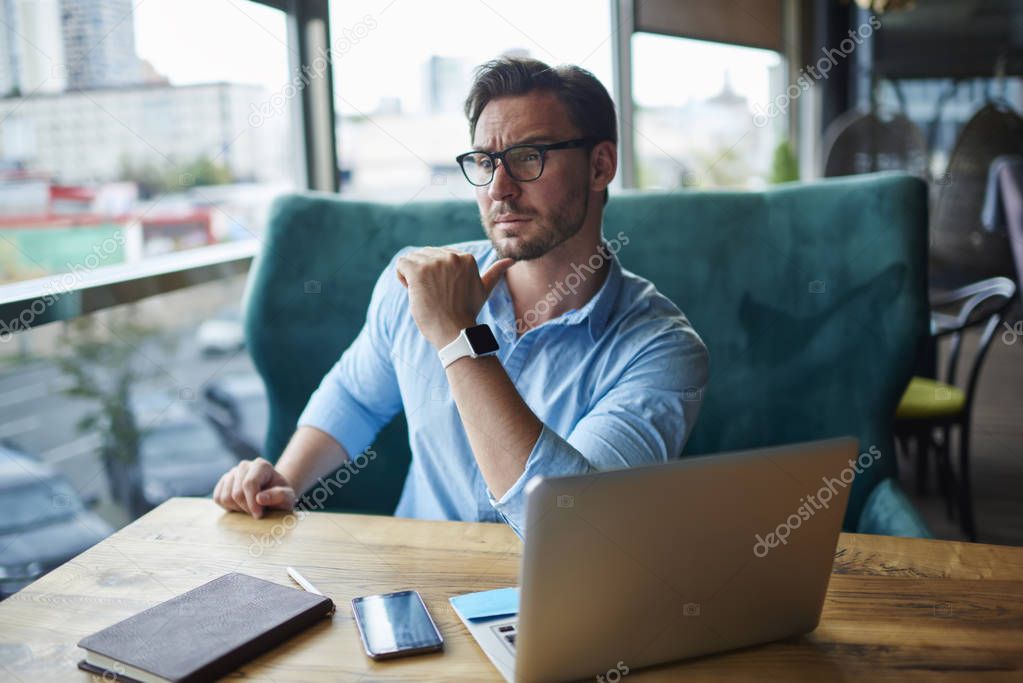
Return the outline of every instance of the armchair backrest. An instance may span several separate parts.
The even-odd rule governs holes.
[[[613,197],[605,210],[604,235],[626,237],[617,255],[625,267],[651,280],[685,312],[710,349],[711,375],[700,416],[685,453],[703,454],[849,434],[860,438],[861,452],[875,446],[883,456],[855,477],[845,528],[853,530],[867,496],[880,480],[896,473],[891,426],[895,408],[912,373],[916,351],[928,330],[926,188],[922,180],[903,174],[879,174],[780,186],[760,192],[631,193]],[[476,206],[470,202],[452,201],[389,205],[344,200],[332,195],[304,194],[281,197],[273,207],[263,250],[252,269],[247,298],[246,331],[254,362],[267,383],[271,414],[265,453],[273,461],[281,452],[310,393],[361,328],[373,283],[392,255],[403,246],[452,243],[482,237]],[[397,503],[409,457],[403,420],[397,420],[378,438],[376,460],[333,497],[330,505],[356,511],[391,512]]]

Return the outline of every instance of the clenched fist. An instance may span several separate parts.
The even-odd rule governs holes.
[[[296,494],[292,485],[270,462],[261,458],[241,462],[222,476],[213,491],[213,500],[219,505],[229,511],[239,511],[249,513],[255,518],[261,518],[265,508],[292,510],[296,500]]]
[[[474,256],[448,248],[428,247],[398,258],[396,273],[399,280],[408,290],[410,311],[421,333],[435,348],[440,349],[458,336],[461,330],[475,325],[477,315],[505,271],[515,263],[511,258],[499,259],[481,276]]]

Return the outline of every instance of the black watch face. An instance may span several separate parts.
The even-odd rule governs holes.
[[[468,328],[464,331],[475,355],[481,355],[495,352],[500,348],[497,341],[488,325],[483,324]]]

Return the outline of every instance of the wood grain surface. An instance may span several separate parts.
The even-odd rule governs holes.
[[[261,520],[224,512],[209,500],[176,497],[0,604],[0,679],[18,681],[87,681],[91,677],[75,668],[83,653],[75,644],[82,637],[232,570],[292,586],[284,568],[291,564],[338,604],[336,614],[229,676],[253,681],[502,680],[446,602],[453,594],[516,585],[521,543],[506,525],[428,521],[328,513],[272,514]],[[1023,548],[851,534],[842,534],[820,626],[812,634],[772,644],[628,673],[627,681],[836,681],[1023,681]],[[403,589],[419,589],[445,637],[445,652],[376,663],[365,656],[349,609],[351,597]]]

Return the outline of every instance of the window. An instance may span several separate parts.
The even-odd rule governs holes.
[[[342,194],[399,202],[429,198],[473,197],[473,189],[463,178],[453,158],[470,147],[467,122],[461,109],[477,65],[506,53],[528,55],[551,64],[573,63],[588,69],[612,92],[612,57],[611,12],[608,0],[588,0],[566,3],[533,0],[505,3],[460,0],[443,3],[393,2],[389,0],[348,0],[330,3],[338,150]]]
[[[39,326],[6,338],[0,346],[0,471],[5,465],[27,483],[16,490],[0,486],[0,501],[20,525],[18,533],[46,525],[51,515],[86,516],[96,514],[115,529],[172,496],[208,496],[219,477],[241,459],[261,454],[267,421],[266,394],[245,347],[239,308],[246,276],[238,275],[104,310],[69,321]],[[73,492],[45,493],[45,504],[29,506],[30,485],[51,487],[51,476],[69,484]],[[84,511],[80,501],[88,501],[94,510]]]
[[[882,81],[878,91],[878,109],[882,116],[893,114],[904,114],[916,125],[927,141],[931,176],[941,181],[946,172],[952,151],[962,129],[986,103],[1003,103],[1019,112],[1023,107],[1023,78],[1010,76],[1005,78],[941,79],[903,79]]]
[[[262,232],[269,203],[278,193],[296,188],[302,159],[293,155],[291,101],[281,94],[289,76],[286,18],[282,11],[246,0],[82,0],[74,1],[0,2],[0,16],[8,30],[0,36],[0,55],[17,57],[0,66],[0,284],[32,303],[0,322],[0,459],[31,484],[54,478],[65,486],[23,521],[25,526],[52,526],[49,514],[71,513],[93,530],[119,526],[173,495],[208,495],[217,479],[239,459],[260,453],[265,429],[265,398],[245,348],[239,309],[245,277],[236,274]],[[60,296],[83,284],[128,278],[129,299],[151,292],[150,284],[180,264],[189,276],[167,275],[170,281],[207,282],[57,323],[41,324],[56,310],[77,309],[76,298]],[[124,285],[118,282],[92,299],[119,301]],[[224,384],[240,380],[258,387],[241,395]],[[205,399],[212,391],[229,410],[226,418]],[[78,541],[96,542],[99,531],[82,529]],[[11,505],[30,503],[8,491]]]
[[[770,181],[774,150],[784,141],[788,114],[772,103],[784,100],[778,96],[785,90],[785,72],[783,56],[773,51],[637,32],[632,39],[636,183],[641,189],[674,189],[687,186],[702,187],[758,188]]]
[[[76,1],[0,2],[6,44],[0,69],[0,284],[139,261],[150,256],[260,236],[269,202],[278,193],[294,187],[298,162],[292,160],[290,108],[278,96],[289,75],[285,13],[247,0],[82,0]]]

